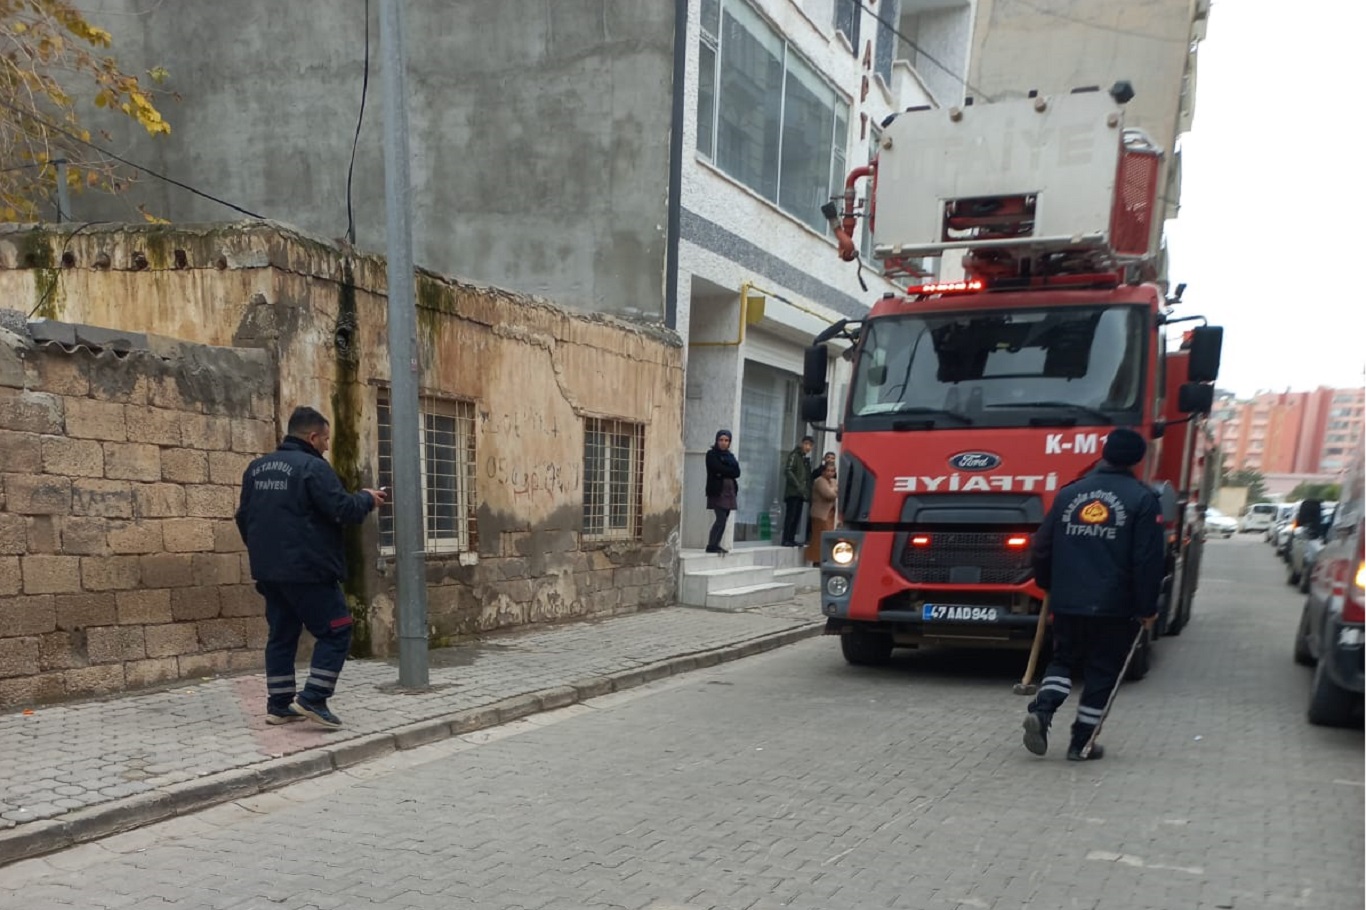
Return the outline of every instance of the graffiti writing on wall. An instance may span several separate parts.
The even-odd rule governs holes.
[[[487,410],[481,410],[479,414],[481,432],[486,434],[510,436],[515,438],[544,436],[559,437],[561,430],[556,415],[532,410],[498,413],[492,413]]]
[[[485,474],[491,480],[508,488],[514,496],[527,496],[544,495],[551,498],[578,492],[581,487],[581,467],[575,463],[547,462],[524,466],[515,458],[488,456],[485,460]]]

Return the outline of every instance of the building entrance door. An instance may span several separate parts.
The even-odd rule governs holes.
[[[781,520],[783,459],[796,444],[798,433],[798,410],[799,376],[746,360],[743,374],[740,425],[735,443],[742,470],[738,491],[738,506],[734,519],[734,538],[735,542],[777,540]]]

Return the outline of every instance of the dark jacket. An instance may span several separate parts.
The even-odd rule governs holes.
[[[735,508],[734,502],[736,483],[741,473],[739,464],[735,455],[729,451],[714,447],[707,452],[705,461],[707,473],[705,492],[710,508]],[[730,505],[716,505],[712,503],[722,498],[729,498]]]
[[[1094,472],[1062,488],[1033,540],[1034,570],[1039,586],[1050,593],[1049,608],[1056,613],[1103,617],[1145,617],[1155,614],[1165,568],[1164,529],[1159,501],[1155,493],[1128,470],[1103,463]]]
[[[307,442],[287,435],[276,451],[253,460],[244,473],[236,522],[248,551],[252,576],[257,581],[301,583],[336,583],[347,575],[343,525],[361,523],[375,506],[368,492],[348,493],[330,464]]]
[[[798,498],[809,501],[812,479],[813,468],[809,456],[798,446],[791,451],[787,457],[785,468],[785,490],[784,497],[790,499]]]

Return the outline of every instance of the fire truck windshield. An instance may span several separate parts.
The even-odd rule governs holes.
[[[928,429],[933,427],[1132,424],[1138,421],[1141,411],[1147,318],[1142,306],[1065,306],[1061,307],[890,316],[867,320],[863,328],[846,420],[847,429]]]

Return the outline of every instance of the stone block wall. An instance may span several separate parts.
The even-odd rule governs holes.
[[[242,471],[250,458],[275,446],[273,366],[265,352],[186,345],[127,335],[105,345],[49,337],[56,326],[35,323],[32,335],[19,318],[20,333],[0,328],[0,673],[0,707],[97,694],[260,665],[265,633],[262,602],[253,587],[233,518]]]

